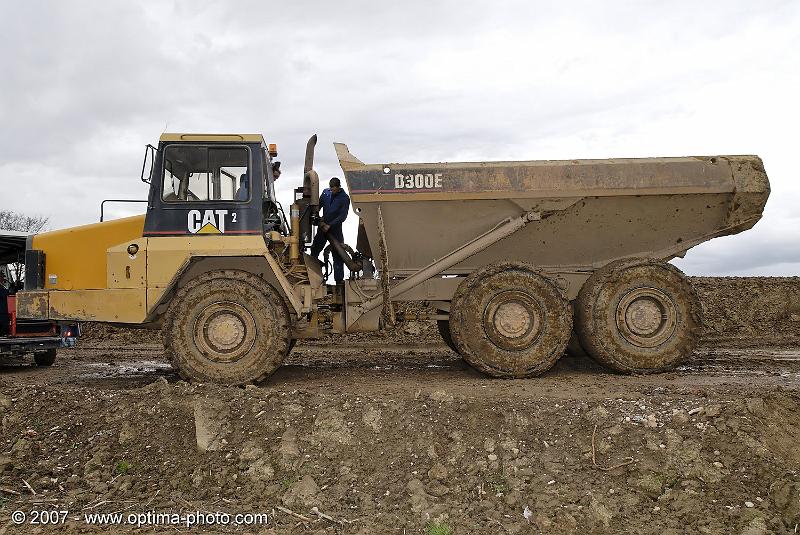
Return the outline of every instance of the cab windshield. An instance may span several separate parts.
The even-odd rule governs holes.
[[[167,202],[226,201],[246,201],[250,200],[251,182],[249,168],[249,150],[244,147],[211,147],[191,145],[168,145],[164,151],[164,166],[162,199]]]

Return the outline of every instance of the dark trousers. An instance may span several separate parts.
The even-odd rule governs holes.
[[[328,235],[342,243],[344,243],[343,233],[341,225],[331,226],[327,234],[318,229],[313,241],[311,249],[311,256],[317,258],[327,243],[327,237]],[[343,259],[331,248],[333,267],[334,279],[336,283],[340,283],[344,281],[344,266]]]

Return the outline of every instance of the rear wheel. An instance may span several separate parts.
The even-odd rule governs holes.
[[[34,353],[34,360],[37,366],[43,366],[41,367],[51,366],[54,362],[56,358],[57,354],[57,349],[52,348],[45,351],[39,352]]]
[[[465,360],[476,369],[496,377],[520,378],[538,375],[551,368],[563,354],[572,330],[572,315],[569,303],[554,283],[536,272],[532,265],[520,262],[504,262],[483,267],[470,274],[459,286],[452,300],[449,326],[454,344]]]
[[[688,358],[699,342],[702,324],[702,311],[700,301],[685,275],[676,267],[660,261],[645,259],[631,259],[612,263],[595,272],[583,286],[576,301],[576,329],[581,345],[598,362],[615,370],[626,373],[651,373],[671,369]]]
[[[164,342],[166,351],[173,365],[184,379],[201,382],[213,382],[227,384],[245,384],[263,380],[279,367],[289,350],[289,314],[279,294],[267,283],[258,277],[245,272],[227,270],[206,273],[193,280],[178,292],[170,305],[164,324]]]

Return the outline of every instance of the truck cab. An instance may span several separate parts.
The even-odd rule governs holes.
[[[269,149],[261,135],[215,135],[163,134],[160,139],[158,149],[152,152],[152,166],[145,180],[151,183],[143,233],[145,237],[184,236],[199,235],[260,236],[269,231],[287,232],[275,198],[273,174],[273,156],[278,152]]]
[[[25,251],[26,285],[18,300],[20,316],[35,320],[104,322],[134,327],[165,330],[165,342],[174,362],[185,356],[210,362],[208,379],[234,383],[253,380],[252,365],[245,364],[263,354],[278,363],[298,338],[314,337],[331,328],[345,330],[341,320],[334,326],[320,321],[317,302],[328,294],[319,262],[304,253],[304,248],[311,242],[319,195],[317,174],[312,170],[315,135],[306,147],[305,170],[290,210],[291,226],[276,196],[274,186],[277,150],[259,134],[167,134],[161,136],[157,146],[147,145],[140,179],[149,184],[146,214],[33,235]],[[201,306],[186,304],[220,284],[228,288],[220,295],[237,294],[248,303]],[[244,369],[220,375],[213,367],[239,360]],[[258,369],[258,376],[275,369],[270,363]],[[268,321],[264,319],[265,309],[273,310],[274,316]],[[196,284],[204,286],[195,296]],[[258,299],[248,289],[256,288]],[[198,378],[192,370],[186,377]],[[189,369],[191,362],[177,368]]]

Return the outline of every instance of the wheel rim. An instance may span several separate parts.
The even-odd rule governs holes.
[[[484,310],[483,322],[485,331],[490,340],[497,346],[503,349],[511,351],[518,351],[528,348],[535,343],[541,333],[544,315],[544,311],[540,303],[529,294],[519,291],[506,291],[498,294],[491,299]]]
[[[674,332],[677,322],[677,309],[671,298],[665,293],[659,289],[646,287],[633,289],[623,296],[617,307],[616,320],[618,331],[626,341],[639,347],[650,348],[658,346],[670,338]]]
[[[255,342],[256,327],[254,318],[247,309],[238,303],[228,302],[219,302],[206,306],[196,319],[194,329],[194,338],[198,347],[204,355],[215,362],[226,363],[233,362],[240,359],[251,350]]]

